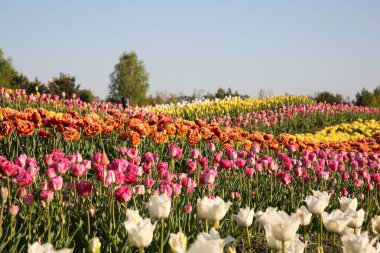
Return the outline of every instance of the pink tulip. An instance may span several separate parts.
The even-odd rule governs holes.
[[[111,184],[116,182],[116,176],[114,171],[113,170],[109,170],[106,177],[105,182],[105,187],[109,187],[110,184],[111,186]]]
[[[211,141],[208,145],[208,150],[210,153],[215,152],[216,149],[214,143],[211,143]]]
[[[175,159],[178,158],[182,158],[183,156],[182,150],[181,150],[177,144],[169,144],[169,155],[170,157]]]
[[[220,165],[222,169],[229,170],[232,168],[232,162],[229,160],[225,159],[221,161]]]
[[[241,169],[245,166],[246,162],[246,161],[241,158],[237,158],[234,162],[235,166],[239,168],[240,169]]]
[[[63,178],[60,176],[56,176],[58,177],[52,178],[49,180],[49,185],[50,189],[55,190],[53,191],[61,190],[63,185]]]
[[[22,154],[14,160],[14,164],[15,164],[23,168],[25,168],[26,164],[27,156],[24,154]]]
[[[53,199],[54,195],[54,191],[49,189],[47,190],[42,190],[41,194],[40,195],[41,200],[45,201],[46,202],[51,202]]]
[[[195,172],[197,164],[195,163],[197,162],[195,162],[190,159],[186,162],[186,166],[190,174],[193,174]]]
[[[115,197],[119,202],[123,203],[127,202],[131,199],[132,195],[132,193],[129,187],[127,186],[123,186],[119,188],[115,191]]]
[[[23,199],[23,200],[25,204],[25,205],[29,206],[33,205],[34,201],[34,195],[30,193],[26,194]]]
[[[255,169],[253,168],[245,168],[245,170],[244,170],[247,177],[252,177],[255,172]]]
[[[70,172],[70,175],[76,178],[80,178],[85,174],[86,170],[85,166],[82,164],[74,164],[73,163],[72,168]]]
[[[235,160],[237,157],[237,152],[235,151],[236,150],[230,147],[228,147],[225,151],[226,154],[228,159],[231,160]]]
[[[19,206],[15,205],[11,205],[9,208],[9,214],[13,216],[16,216],[18,214],[19,210]]]
[[[57,175],[54,168],[51,167],[47,169],[45,173],[46,173],[47,178],[51,179],[52,178],[56,177]]]
[[[171,198],[173,193],[173,190],[171,186],[167,184],[161,184],[159,189],[159,193],[161,194],[165,193],[169,198]]]
[[[203,158],[199,158],[199,163],[203,168],[208,166],[209,161],[208,157],[201,157]]]
[[[174,183],[172,186],[173,193],[177,196],[181,193],[182,186],[183,185]]]
[[[252,151],[257,154],[260,152],[260,145],[255,144],[255,145],[252,146]]]
[[[29,172],[24,172],[20,174],[17,177],[17,184],[21,187],[27,186],[33,183],[33,179]]]
[[[93,183],[89,181],[85,181],[76,184],[76,190],[79,195],[84,196],[89,196],[91,194]]]
[[[362,180],[358,179],[355,179],[354,182],[355,187],[359,188],[359,186],[360,188],[362,184]]]
[[[201,153],[199,149],[192,149],[191,152],[191,158],[195,160],[199,159],[201,155]]]
[[[192,206],[190,205],[186,205],[185,208],[185,213],[188,214],[192,212]]]
[[[348,192],[346,188],[344,186],[342,189],[342,194],[343,196],[347,196],[348,194]]]
[[[126,155],[129,159],[133,159],[137,157],[138,153],[138,150],[134,148],[131,148],[126,150]]]
[[[144,184],[146,188],[150,188],[154,185],[155,181],[156,180],[154,180],[148,176],[145,180],[144,183]]]

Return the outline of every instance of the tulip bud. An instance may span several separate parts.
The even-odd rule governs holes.
[[[2,202],[4,205],[7,201],[8,193],[8,189],[5,187],[1,187],[1,192]]]
[[[17,215],[19,211],[19,207],[16,205],[12,205],[9,207],[9,211],[10,215],[15,216]]]
[[[94,217],[96,212],[95,213],[95,209],[92,205],[89,210],[89,213],[91,217]]]
[[[347,196],[348,194],[348,192],[346,188],[344,186],[342,189],[342,194],[343,196]]]
[[[98,237],[95,237],[91,239],[89,243],[88,249],[90,253],[100,253],[101,251],[101,243]]]
[[[235,247],[230,246],[229,248],[228,246],[227,252],[230,253],[236,253],[237,252]]]
[[[209,152],[214,152],[216,149],[214,143],[210,143],[209,142],[208,147]]]
[[[170,235],[169,244],[173,253],[180,253],[186,251],[187,245],[187,238],[185,234],[181,232],[180,232],[176,234],[171,233]]]
[[[188,214],[192,212],[192,206],[190,205],[186,205],[185,208],[185,213],[187,213]]]
[[[34,195],[30,193],[29,193],[25,195],[24,199],[24,203],[29,206],[33,205],[34,201]]]

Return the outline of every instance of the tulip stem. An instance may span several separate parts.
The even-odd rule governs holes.
[[[282,253],[283,253],[287,252],[285,250],[285,241],[282,241]]]
[[[205,223],[205,228],[207,234],[209,230],[208,227],[208,221],[206,218]]]
[[[249,231],[248,226],[246,226],[247,240],[249,251],[251,253],[251,244],[250,235]]]
[[[87,218],[87,223],[88,227],[87,228],[88,236],[90,237],[91,226],[90,221],[90,204],[88,200],[88,207],[86,208]]]
[[[160,249],[160,253],[163,253],[164,251],[164,228],[165,224],[164,223],[164,219],[161,219],[161,242]]]
[[[322,215],[321,214],[319,215],[320,221],[320,228],[319,243],[319,252],[323,252],[321,253],[325,252],[323,251],[322,238],[323,228],[323,224]]]
[[[3,217],[4,207],[5,203],[3,203],[1,207],[0,216],[0,238],[2,237],[3,231],[3,225],[2,227],[3,221]]]
[[[142,246],[139,250],[140,253],[144,253],[144,248]]]
[[[220,222],[218,221],[214,221],[214,227],[215,229],[219,229],[220,227]]]

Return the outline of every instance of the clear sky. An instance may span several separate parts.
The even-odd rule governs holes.
[[[365,87],[371,90],[380,84],[380,1],[343,0],[309,1],[305,0],[279,1],[188,0],[122,1],[69,0],[23,1],[2,0],[0,4],[0,46],[7,57],[11,57],[15,68],[32,79],[36,77],[45,82],[62,72],[74,75],[83,88],[91,88],[98,97],[104,98],[108,91],[109,75],[122,52],[134,50],[143,61],[150,76],[150,94],[161,91],[192,94],[194,89],[215,92],[218,87],[231,88],[243,94],[257,96],[260,88],[278,94],[288,93],[312,95],[317,91],[329,90],[353,98],[356,91]]]

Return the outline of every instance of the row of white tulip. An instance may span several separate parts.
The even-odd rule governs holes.
[[[248,207],[241,209],[233,218],[238,224],[246,229],[249,248],[251,235],[248,228],[252,225],[254,218],[264,228],[268,247],[278,252],[297,253],[304,252],[307,242],[302,242],[297,232],[300,226],[306,226],[310,224],[313,214],[319,216],[321,228],[318,238],[318,251],[323,253],[322,240],[322,224],[329,233],[340,234],[344,253],[380,253],[380,244],[375,245],[377,236],[371,242],[367,232],[361,233],[360,229],[364,221],[365,213],[363,209],[357,210],[357,200],[344,197],[340,198],[340,208],[328,213],[324,211],[329,204],[330,195],[326,192],[313,191],[313,195],[307,196],[305,200],[307,207],[303,206],[297,209],[295,213],[289,214],[276,208],[270,207],[264,212],[260,211],[256,212]],[[197,214],[200,219],[214,222],[214,227],[209,230],[206,224],[206,231],[199,234],[191,246],[187,249],[187,237],[181,231],[176,234],[170,234],[169,244],[173,253],[193,253],[222,252],[226,244],[235,240],[231,237],[221,238],[218,232],[219,221],[223,219],[230,207],[232,202],[226,202],[219,197],[205,197],[197,201]],[[137,210],[127,209],[127,219],[124,224],[128,234],[128,240],[132,246],[139,248],[141,253],[151,244],[157,221],[153,223],[150,218],[142,218]],[[171,208],[171,199],[165,194],[152,196],[147,206],[151,219],[161,220],[161,252],[163,252],[164,221],[169,215]],[[58,252],[64,253],[69,252],[65,249],[58,251],[54,251],[53,245],[36,243],[29,246],[28,253],[43,252],[49,253]],[[380,235],[380,216],[375,216],[372,220],[372,231],[376,236]],[[90,252],[99,253],[101,245],[98,238],[94,238],[90,244]],[[230,247],[228,252],[234,252],[234,248]]]

